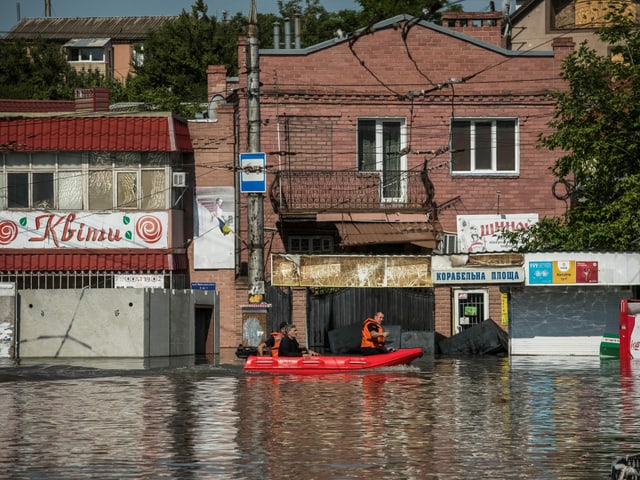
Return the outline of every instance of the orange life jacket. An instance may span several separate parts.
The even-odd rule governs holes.
[[[274,341],[274,346],[270,348],[272,349],[270,351],[272,357],[278,357],[278,354],[279,348],[283,335],[282,333],[278,331],[279,332],[272,332],[270,335],[273,337]]]
[[[372,318],[367,318],[364,322],[362,330],[362,334],[361,347],[378,348],[384,346],[384,337],[380,336],[373,338],[370,331],[369,326],[373,324],[376,328],[374,329],[379,332],[383,332],[382,327]]]

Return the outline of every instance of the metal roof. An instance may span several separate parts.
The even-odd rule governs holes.
[[[88,116],[11,118],[0,119],[0,146],[12,151],[158,151],[162,152],[185,151],[193,151],[187,123],[168,114],[162,116],[128,116],[124,117],[106,116]]]
[[[74,38],[65,43],[63,46],[66,47],[79,48],[77,47],[98,48],[103,47],[110,42],[110,38]]]
[[[1,249],[0,254],[0,271],[132,271],[149,271],[178,270],[188,268],[186,254],[175,254],[168,250],[146,250],[139,252],[111,250],[101,250],[85,251],[73,250],[61,252],[60,250],[11,250]]]
[[[425,248],[436,248],[438,243],[437,238],[438,228],[432,224],[427,222],[397,222],[393,223],[377,222],[336,222],[336,227],[341,235],[341,244],[345,246],[380,244],[407,243],[414,243]]]
[[[33,39],[39,37],[58,40],[69,40],[73,38],[109,38],[115,42],[127,42],[144,40],[151,32],[157,30],[167,21],[175,21],[179,16],[144,16],[140,17],[91,17],[57,18],[52,17],[38,18],[24,18],[4,37],[8,39],[22,38]]]

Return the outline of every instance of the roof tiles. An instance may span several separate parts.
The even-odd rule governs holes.
[[[109,117],[103,116],[81,117],[15,118],[0,120],[0,145],[6,149],[17,151],[164,151],[193,151],[189,135],[188,124],[169,115],[165,116],[131,117]]]

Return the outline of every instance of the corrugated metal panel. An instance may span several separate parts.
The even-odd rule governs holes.
[[[165,251],[147,251],[143,252],[117,251],[86,252],[80,251],[42,251],[32,252],[22,251],[18,252],[2,250],[0,254],[0,271],[144,271],[183,270],[188,268],[186,255],[173,253]]]
[[[49,18],[27,18],[22,20],[6,35],[6,39],[25,38],[32,39],[41,37],[49,39],[62,40],[85,37],[89,38],[106,37],[119,41],[134,41],[146,39],[150,32],[158,30],[167,21],[175,21],[179,16],[139,16],[137,17],[103,17]]]
[[[291,289],[288,287],[280,287],[267,284],[265,290],[265,299],[267,303],[271,305],[268,314],[267,334],[274,331],[277,331],[281,322],[292,323],[291,312],[292,314],[292,300]]]
[[[599,356],[599,343],[607,329],[608,319],[619,317],[620,300],[630,297],[630,290],[624,287],[584,286],[535,287],[513,289],[510,294],[509,309],[509,338],[511,355],[582,355]]]
[[[385,311],[385,323],[389,325],[400,325],[403,331],[422,331],[431,332],[435,331],[434,310],[434,298],[432,289],[380,288],[345,288],[328,294],[315,296],[309,293],[307,302],[308,340],[311,348],[329,348],[328,331],[338,328],[361,322],[366,318],[371,316],[377,311]]]
[[[436,248],[438,243],[436,239],[437,232],[433,224],[426,222],[396,222],[392,223],[374,222],[346,222],[344,223],[336,222],[336,227],[341,235],[341,245],[345,246],[362,245],[419,242],[432,248]]]
[[[193,151],[188,132],[188,126],[179,120],[165,116],[147,117],[112,117],[28,118],[0,120],[0,144],[5,145],[16,151],[161,151],[165,152],[176,151]]]
[[[85,47],[89,48],[96,47],[94,48],[103,47],[110,42],[110,38],[75,38],[62,45],[68,47]]]

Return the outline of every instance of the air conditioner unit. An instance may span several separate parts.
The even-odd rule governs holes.
[[[175,187],[187,187],[187,173],[185,172],[173,172],[172,181],[172,186]]]

